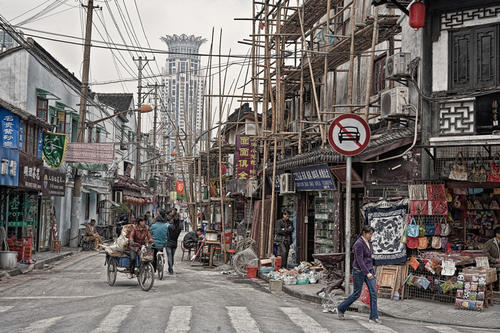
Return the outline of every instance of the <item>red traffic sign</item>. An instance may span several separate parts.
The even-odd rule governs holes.
[[[328,137],[329,142],[333,149],[342,155],[353,156],[361,153],[368,146],[370,139],[370,129],[368,124],[364,119],[357,115],[353,114],[344,114],[334,119],[329,128]]]

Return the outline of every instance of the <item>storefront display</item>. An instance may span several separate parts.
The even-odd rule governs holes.
[[[334,227],[334,201],[332,192],[325,192],[320,196],[315,197],[314,202],[314,253],[329,253],[333,252],[333,236],[332,238]]]

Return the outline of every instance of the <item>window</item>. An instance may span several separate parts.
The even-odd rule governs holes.
[[[499,65],[498,63],[500,58],[498,54],[499,36],[500,25],[482,25],[484,26],[471,27],[450,32],[449,45],[449,90],[462,90],[478,88],[490,88],[500,84],[498,69],[499,71]]]
[[[37,117],[47,122],[48,120],[48,100],[40,97],[37,97]]]
[[[61,133],[66,133],[66,113],[63,111],[57,111],[56,128],[56,132]]]
[[[372,96],[377,94],[383,90],[384,90],[386,86],[385,81],[385,63],[387,56],[388,55],[384,54],[379,57],[377,57],[374,61],[372,85],[371,90],[371,94]]]
[[[26,133],[26,140],[25,138],[26,145],[26,149],[24,150],[29,154],[34,156],[37,151],[38,136],[37,129],[33,124],[27,124],[25,129]]]
[[[85,193],[85,219],[88,220],[90,215],[90,193]]]

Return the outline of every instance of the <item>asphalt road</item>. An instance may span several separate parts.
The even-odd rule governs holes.
[[[404,332],[436,332],[445,333],[468,332],[488,332],[483,330],[414,323],[384,317],[382,325],[368,323],[367,315],[348,313],[345,321],[335,320],[335,315],[322,313],[321,306],[299,300],[283,294],[270,294],[240,279],[230,278],[216,271],[191,267],[187,262],[177,264],[175,276],[166,275],[163,281],[155,280],[155,286],[148,292],[141,291],[136,279],[128,280],[124,274],[119,274],[115,287],[107,286],[103,254],[81,252],[46,269],[36,271],[0,282],[0,332],[138,332],[142,333],[151,332],[303,332],[310,333],[337,332],[370,332],[381,333]]]

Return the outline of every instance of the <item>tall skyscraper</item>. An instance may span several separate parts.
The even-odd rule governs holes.
[[[203,110],[203,98],[205,82],[201,67],[201,60],[199,55],[199,48],[206,40],[201,37],[174,34],[160,38],[167,44],[169,53],[163,72],[162,107],[161,120],[165,129],[163,139],[165,140],[164,145],[167,161],[173,159],[172,152],[176,152],[178,156],[187,156],[190,151],[195,155],[199,150],[201,144],[196,142],[201,133]]]

